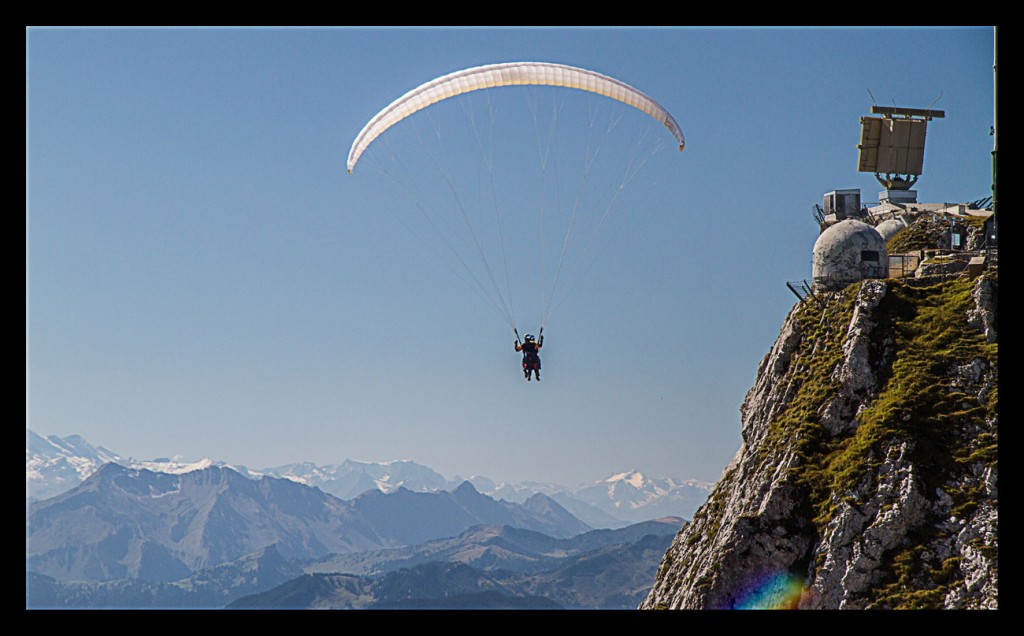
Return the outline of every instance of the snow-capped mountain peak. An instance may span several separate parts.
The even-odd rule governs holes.
[[[149,461],[135,461],[131,462],[132,468],[143,468],[155,472],[174,474],[182,474],[206,468],[215,465],[214,461],[208,458],[204,458],[196,462],[184,462],[178,457],[172,459],[162,458]]]
[[[325,465],[303,462],[256,470],[206,458],[189,463],[180,457],[145,460],[126,458],[101,447],[94,447],[79,436],[45,438],[28,430],[26,451],[27,499],[45,499],[75,487],[106,463],[113,462],[129,468],[167,474],[183,474],[216,466],[230,468],[248,478],[277,477],[315,487],[345,500],[351,500],[368,491],[394,492],[402,488],[415,492],[451,491],[466,480],[480,493],[498,500],[523,503],[538,493],[549,496],[593,527],[620,527],[629,523],[670,516],[688,518],[707,497],[712,485],[692,480],[650,478],[637,469],[615,473],[605,479],[573,488],[557,484],[526,481],[514,484],[494,481],[484,476],[448,479],[430,468],[409,460],[396,460],[377,463],[347,459],[339,464]]]
[[[642,489],[645,484],[645,476],[639,471],[634,469],[630,471],[612,475],[606,479],[604,481],[613,487],[620,483],[625,483],[637,489]]]

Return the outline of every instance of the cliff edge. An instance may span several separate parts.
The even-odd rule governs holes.
[[[653,588],[639,609],[797,608],[802,609],[892,609],[901,608],[994,609],[998,607],[997,467],[998,417],[997,270],[973,278],[961,276],[939,281],[867,280],[799,302],[788,314],[776,343],[760,363],[756,378],[741,407],[742,445],[705,503],[678,533],[660,564]]]

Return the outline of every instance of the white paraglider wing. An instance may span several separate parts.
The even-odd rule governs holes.
[[[430,81],[410,91],[389,105],[372,118],[354,140],[347,161],[347,170],[351,174],[360,156],[375,139],[395,123],[439,101],[465,93],[493,87],[517,85],[544,85],[579,89],[606,96],[641,110],[664,124],[678,141],[680,151],[685,146],[685,139],[678,124],[669,112],[650,97],[625,83],[593,71],[560,64],[537,62],[520,62],[486,65],[458,71]]]

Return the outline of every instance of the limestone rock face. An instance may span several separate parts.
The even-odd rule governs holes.
[[[797,304],[787,317],[776,343],[760,363],[756,378],[741,407],[742,444],[705,503],[680,531],[661,562],[654,585],[639,609],[711,609],[783,607],[805,609],[996,608],[998,600],[997,392],[996,273],[972,280],[959,278],[928,286],[872,279]]]
[[[996,286],[990,278],[982,278],[974,289],[973,294],[975,306],[968,311],[968,324],[983,331],[988,342],[996,342],[996,316],[997,312],[996,299]]]

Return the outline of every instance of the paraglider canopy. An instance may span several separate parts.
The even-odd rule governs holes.
[[[606,96],[634,107],[662,122],[678,141],[680,152],[685,147],[685,139],[677,122],[667,110],[644,93],[621,81],[593,71],[561,64],[538,62],[517,62],[486,65],[454,72],[425,83],[403,95],[374,116],[356,137],[348,155],[347,170],[351,174],[360,156],[376,138],[395,123],[436,102],[468,92],[494,87],[516,85],[543,85],[573,88]]]

